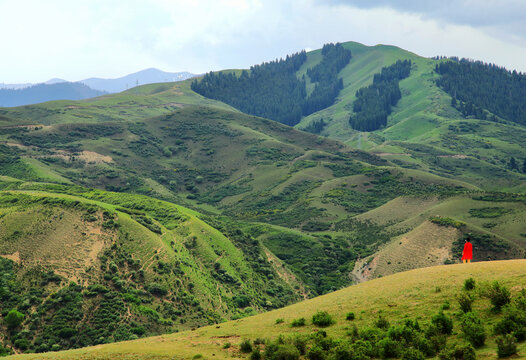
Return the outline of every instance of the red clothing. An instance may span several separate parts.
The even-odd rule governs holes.
[[[471,260],[472,258],[472,243],[470,243],[469,241],[465,243],[462,255],[462,260]]]

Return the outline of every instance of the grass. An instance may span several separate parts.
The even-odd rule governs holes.
[[[396,274],[364,283],[264,314],[185,332],[59,353],[32,355],[22,355],[14,358],[28,359],[37,358],[41,359],[50,358],[58,359],[67,358],[97,359],[172,358],[183,359],[190,358],[199,353],[206,358],[214,357],[220,359],[240,356],[237,346],[242,339],[275,338],[279,335],[308,334],[315,330],[308,320],[306,326],[299,328],[290,328],[290,323],[295,319],[302,317],[309,319],[318,311],[327,311],[337,323],[325,329],[329,336],[345,337],[350,325],[345,319],[346,314],[352,311],[357,315],[353,323],[359,328],[373,323],[380,314],[392,323],[402,322],[408,319],[418,319],[421,324],[427,323],[432,315],[438,312],[444,302],[449,299],[452,307],[446,312],[452,316],[457,327],[456,314],[459,308],[454,300],[455,296],[462,288],[464,280],[471,277],[475,279],[479,287],[496,280],[512,290],[512,295],[524,288],[524,269],[526,265],[525,260],[513,260],[431,267]],[[491,327],[498,317],[490,311],[491,306],[489,300],[481,299],[474,302],[474,308],[484,320],[486,327]],[[477,351],[478,359],[495,358],[496,354],[495,337],[490,335],[486,346]],[[519,344],[519,354],[524,355],[526,344]],[[223,345],[228,342],[232,344],[228,349]],[[283,323],[277,323],[276,319],[284,319]]]

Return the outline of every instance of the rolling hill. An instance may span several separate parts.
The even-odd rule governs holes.
[[[343,85],[333,104],[302,118],[295,128],[261,117],[248,115],[221,101],[206,98],[193,91],[193,80],[139,86],[123,92],[79,101],[58,101],[0,110],[0,253],[5,279],[17,279],[18,287],[7,281],[8,300],[0,300],[3,319],[14,309],[24,316],[17,331],[6,327],[4,342],[18,351],[46,351],[79,347],[187,329],[252,315],[346,287],[352,284],[417,268],[458,262],[464,237],[472,238],[476,260],[524,259],[526,252],[526,218],[525,175],[508,167],[506,158],[524,158],[522,125],[500,119],[494,121],[465,117],[452,105],[451,97],[436,85],[435,65],[446,60],[425,59],[392,46],[369,47],[352,42],[341,45],[353,55],[338,73]],[[403,96],[393,108],[386,127],[370,132],[357,132],[349,126],[356,91],[372,83],[376,73],[399,60],[411,60],[410,76],[398,82]],[[321,50],[307,53],[303,62],[287,80],[292,84],[304,82],[308,107],[322,103],[315,100],[316,85],[309,76],[328,76],[327,87],[334,81],[334,69]],[[112,312],[112,335],[100,324],[100,318]],[[249,77],[249,73],[235,70],[235,77]],[[73,309],[82,309],[93,317],[83,317]],[[56,311],[64,305],[67,312]]]
[[[13,359],[63,359],[72,358],[95,359],[170,359],[211,358],[223,359],[235,357],[248,358],[239,348],[244,340],[261,344],[251,346],[269,349],[273,340],[286,344],[295,344],[299,348],[305,346],[308,351],[318,344],[323,344],[318,338],[326,339],[324,354],[331,352],[336,346],[364,341],[374,343],[386,335],[396,340],[395,332],[406,331],[413,337],[415,324],[424,332],[431,327],[433,317],[441,312],[453,322],[453,335],[442,335],[449,349],[467,342],[463,337],[462,322],[463,313],[456,299],[459,294],[470,292],[474,299],[473,309],[481,320],[487,336],[484,346],[476,350],[477,358],[496,358],[497,348],[492,330],[507,315],[491,311],[492,306],[486,294],[494,285],[494,280],[511,291],[511,299],[524,299],[524,278],[525,260],[514,260],[432,267],[405,272],[359,284],[322,296],[264,314],[179,333],[58,353],[18,356]],[[334,325],[321,327],[312,324],[311,319],[317,311],[327,311],[334,319]],[[475,289],[470,291],[463,290],[463,284],[467,278],[475,279]],[[307,319],[305,326],[293,327],[290,323],[301,318]],[[523,341],[518,347],[519,358],[523,358],[526,348]],[[352,312],[355,317],[347,317]]]

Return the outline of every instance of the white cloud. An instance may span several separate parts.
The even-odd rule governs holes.
[[[522,42],[524,32],[510,33],[510,26],[524,29],[509,9],[502,10],[500,14],[509,21],[486,21],[482,4],[468,16],[475,18],[469,21],[445,21],[447,10],[435,6],[433,11],[421,4],[410,7],[357,7],[358,1],[280,0],[151,0],[147,1],[121,0],[106,1],[96,0],[65,1],[1,0],[0,5],[0,24],[2,55],[0,59],[0,82],[34,82],[56,77],[77,80],[90,76],[115,77],[149,67],[158,67],[167,71],[182,71],[203,72],[214,69],[247,67],[253,64],[274,59],[305,48],[320,48],[323,43],[352,40],[371,45],[379,43],[392,44],[425,56],[442,55],[457,55],[489,61],[526,71],[526,50]],[[473,0],[463,0],[458,3],[473,5]],[[520,15],[523,2],[515,4]],[[412,1],[400,1],[406,5]]]

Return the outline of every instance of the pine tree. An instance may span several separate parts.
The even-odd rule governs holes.
[[[518,170],[518,165],[515,158],[511,156],[509,164],[509,168],[512,170]]]

